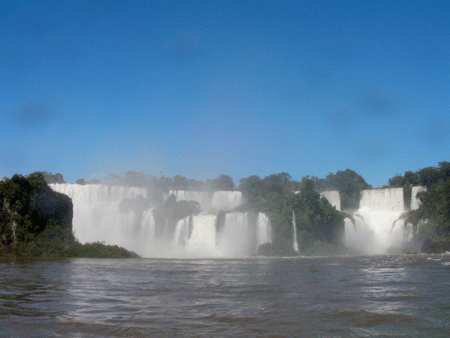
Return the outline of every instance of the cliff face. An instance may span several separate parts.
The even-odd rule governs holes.
[[[0,182],[0,248],[12,249],[19,242],[30,242],[46,228],[48,224],[56,225],[64,229],[69,229],[72,234],[73,205],[70,198],[62,194],[53,192],[47,185],[42,176],[37,174],[31,174],[26,177],[18,175],[14,175],[11,179]]]

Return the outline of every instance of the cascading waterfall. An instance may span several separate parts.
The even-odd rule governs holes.
[[[148,201],[148,189],[144,188],[104,185],[54,184],[49,184],[53,190],[67,195],[71,198],[74,206],[73,229],[76,237],[81,243],[101,241],[111,245],[118,245],[135,252],[144,257],[243,257],[253,254],[256,250],[258,245],[271,242],[270,222],[267,216],[261,213],[252,216],[248,213],[236,212],[228,212],[243,203],[241,192],[227,191],[217,191],[212,194],[205,192],[176,190],[169,192],[174,194],[178,200],[191,200],[199,202],[203,210],[201,214],[191,216],[179,221],[171,232],[166,231],[166,236],[157,237],[153,208]],[[225,211],[223,225],[219,230],[217,227],[218,215],[204,212],[219,210]],[[171,238],[166,238],[169,233]]]
[[[223,211],[230,211],[244,203],[243,202],[242,192],[238,191],[216,191],[211,193],[204,191],[170,190],[168,195],[172,194],[175,195],[177,201],[185,200],[188,201],[195,201],[199,203],[201,207],[202,211],[207,212],[211,210],[216,211],[222,210]]]
[[[262,213],[231,212],[235,207],[243,203],[242,193],[233,191],[217,191],[213,193],[181,190],[171,191],[178,200],[193,200],[199,202],[202,208],[202,213],[190,216],[167,229],[165,236],[157,235],[153,207],[148,200],[149,193],[147,188],[101,185],[57,184],[49,184],[53,190],[67,195],[72,199],[74,207],[73,228],[75,236],[82,243],[99,241],[108,244],[122,246],[145,257],[241,257],[253,254],[259,245],[272,242],[270,219]],[[402,245],[412,238],[412,229],[405,224],[402,216],[404,212],[403,193],[402,188],[365,190],[361,192],[360,208],[353,216],[355,224],[346,218],[344,242],[349,247],[366,254],[384,253],[391,250],[400,252]],[[427,189],[426,187],[412,187],[411,209],[417,209],[421,203],[416,194]],[[340,199],[338,191],[320,193],[340,210]],[[299,252],[294,211],[292,217],[293,240],[292,247],[294,251]],[[220,209],[226,213],[216,214]]]
[[[211,204],[213,209],[218,210],[226,211],[230,211],[243,204],[242,192],[238,191],[215,191],[213,195]]]
[[[121,202],[131,199],[136,199],[140,198],[144,200],[148,197],[147,189],[143,188],[103,185],[55,184],[49,184],[52,190],[67,195],[72,199],[73,205],[73,231],[78,240],[82,243],[91,242],[100,242],[104,241],[107,244],[118,245],[134,251],[143,256],[146,252],[146,248],[150,239],[154,237],[154,220],[150,210],[143,214],[143,218],[139,221],[135,214],[131,209],[124,212],[120,210]]]
[[[271,226],[269,217],[263,213],[258,213],[257,222],[257,246],[258,246],[265,243],[271,243],[272,241]]]
[[[213,257],[220,257],[220,253],[216,249],[216,216],[208,214],[200,214],[198,215],[190,216],[182,220],[178,221],[175,231],[174,239],[172,245],[172,249],[176,256],[183,257],[202,257],[206,256]]]
[[[262,213],[258,213],[255,224],[248,212],[233,212],[225,214],[223,225],[217,230],[217,216],[213,214],[202,214],[194,216],[190,216],[182,220],[178,221],[175,231],[174,242],[175,246],[182,249],[180,253],[187,257],[201,257],[206,254],[212,257],[243,257],[248,256],[255,252],[258,246],[262,244],[271,242],[271,233],[269,217]],[[193,225],[192,234],[189,236],[189,229],[191,223]]]
[[[414,186],[413,188],[412,186],[411,200],[410,209],[412,210],[416,210],[419,208],[420,204],[420,200],[417,196],[417,194],[421,192],[424,192],[428,189],[424,186]]]
[[[202,210],[206,212],[210,209],[211,205],[211,197],[209,192],[203,191],[199,191],[179,190],[170,190],[169,195],[173,194],[174,195],[175,195],[177,201],[185,200],[186,201],[194,201],[199,203]]]
[[[252,242],[256,237],[250,226],[248,217],[249,217],[248,213],[235,212],[233,213],[226,213],[225,218],[224,225],[220,232],[217,244],[224,256],[248,256],[255,250],[254,245]]]
[[[380,254],[388,252],[401,252],[402,246],[411,238],[410,234],[405,233],[404,220],[400,217],[404,213],[403,188],[392,188],[388,189],[374,189],[361,191],[361,197],[359,210],[355,213],[354,217],[356,225],[351,224],[350,220],[346,219],[345,234],[344,241],[347,246],[365,254]]]
[[[295,252],[299,253],[299,249],[297,239],[297,230],[295,216],[294,210],[292,213],[292,217],[293,235],[293,245],[292,247]]]
[[[321,198],[322,197],[325,197],[330,203],[332,206],[336,207],[336,210],[341,211],[341,200],[339,191],[324,191],[320,193]]]

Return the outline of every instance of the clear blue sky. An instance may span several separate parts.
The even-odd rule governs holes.
[[[415,171],[450,159],[450,1],[189,1],[17,1],[0,1],[0,177],[39,171],[60,172],[68,183],[105,172],[142,171],[146,174],[172,176],[177,174],[196,179],[214,178],[227,173],[238,184],[240,178],[255,174],[261,177],[274,173],[287,172],[299,180],[307,174],[324,178],[328,173],[349,168],[356,171],[375,187],[385,184],[390,177],[408,170]]]

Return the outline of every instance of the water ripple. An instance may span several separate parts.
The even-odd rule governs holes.
[[[397,256],[280,259],[200,260],[159,260],[155,259],[117,260],[76,259],[65,262],[38,262],[26,264],[0,264],[0,324],[3,329],[0,336],[59,337],[197,337],[201,336],[278,337],[423,337],[441,337],[450,335],[449,301],[450,297],[450,257],[444,256],[407,255]]]

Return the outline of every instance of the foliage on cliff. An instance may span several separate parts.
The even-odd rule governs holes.
[[[235,190],[236,187],[231,176],[222,174],[214,179],[208,179],[205,181],[201,181],[193,179],[187,179],[186,177],[179,175],[175,175],[173,178],[162,175],[159,178],[155,176],[145,174],[140,171],[129,171],[122,175],[116,174],[109,174],[104,177],[102,181],[95,179],[87,182],[83,179],[76,180],[78,184],[107,184],[140,187],[147,187],[154,191],[157,191],[167,193],[171,190],[184,190],[207,191],[213,192],[219,190]],[[47,182],[50,183],[60,183],[58,182]]]
[[[71,199],[65,195],[52,191],[48,186],[43,172],[35,172],[25,177],[17,174],[11,178],[0,182],[0,256],[3,260],[10,261],[35,258],[54,259],[74,257],[134,257],[138,255],[117,247],[107,246],[100,243],[87,244],[83,245],[77,242],[72,233],[72,227],[73,207]]]
[[[63,229],[69,229],[70,233],[72,229],[72,200],[65,195],[53,192],[48,186],[41,173],[33,173],[26,177],[16,174],[11,179],[0,182],[0,201],[1,221],[2,237],[1,246],[8,247],[12,245],[17,241],[27,243],[34,240],[36,236],[43,232],[49,223],[55,224]],[[10,235],[14,233],[14,237]]]
[[[418,186],[416,185],[427,186],[425,187],[430,188],[435,184],[450,178],[450,162],[442,161],[444,162],[438,162],[438,167],[434,167],[432,166],[421,169],[415,172],[410,171],[406,171],[404,175],[398,174],[388,180],[389,187],[403,187],[407,185]]]
[[[178,221],[192,215],[200,213],[200,203],[193,201],[176,201],[175,195],[170,195],[164,203],[159,205],[155,208],[153,213],[155,221],[155,231],[157,236],[166,236],[169,238],[171,238],[175,229],[176,225]]]
[[[406,221],[411,223],[418,229],[417,236],[425,239],[423,251],[428,252],[441,252],[450,250],[450,162],[443,162],[439,162],[437,167],[426,167],[415,172],[407,171],[402,175],[398,174],[389,180],[389,187],[403,187],[405,195],[411,194],[411,187],[419,185],[427,187],[427,191],[420,193],[419,196],[421,203],[419,209],[410,211]],[[408,199],[405,204],[409,201]]]
[[[276,252],[281,253],[287,253],[291,250],[293,241],[292,213],[294,210],[296,222],[298,242],[301,250],[306,252],[319,243],[338,243],[344,227],[343,215],[338,211],[324,198],[320,198],[320,194],[316,192],[314,182],[310,179],[305,178],[300,182],[292,182],[290,174],[284,173],[267,176],[263,180],[256,176],[241,179],[239,187],[248,201],[246,205],[241,206],[241,210],[256,210],[266,213],[271,221],[273,232],[273,245]],[[291,191],[293,186],[300,187],[300,191],[297,195]]]
[[[372,189],[372,186],[367,183],[362,176],[350,169],[347,169],[343,171],[338,171],[334,174],[330,173],[323,180],[316,177],[311,177],[318,191],[336,190],[340,192],[341,200],[341,210],[356,210],[359,208],[360,192],[367,189]]]

